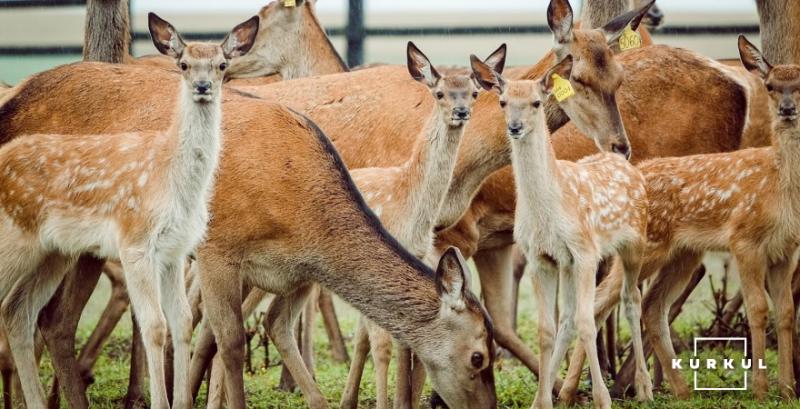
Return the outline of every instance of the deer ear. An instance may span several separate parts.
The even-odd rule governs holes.
[[[547,17],[548,25],[553,33],[557,44],[565,44],[571,42],[572,38],[573,22],[573,10],[568,0],[551,0],[547,10]]]
[[[544,94],[549,95],[553,90],[554,83],[553,76],[556,74],[563,78],[568,80],[571,74],[573,63],[573,59],[572,55],[569,55],[549,70],[547,72],[541,80],[541,87]]]
[[[228,59],[245,55],[249,52],[253,45],[259,29],[259,16],[254,16],[246,21],[238,25],[226,36],[221,45],[224,55]]]
[[[437,291],[444,305],[455,310],[459,311],[465,308],[465,294],[470,290],[471,284],[470,272],[463,257],[458,249],[454,247],[450,247],[444,253],[439,262],[436,272],[436,281]]]
[[[407,65],[410,75],[416,80],[432,88],[437,84],[441,76],[433,66],[425,54],[412,42],[408,42],[407,49]]]
[[[185,48],[185,43],[176,30],[172,25],[152,12],[148,14],[148,25],[152,40],[154,45],[160,53],[176,58],[180,58]]]
[[[502,75],[506,60],[507,47],[505,43],[504,43],[483,61],[483,62],[491,68],[495,72]]]
[[[620,15],[613,19],[600,29],[606,37],[608,43],[610,44],[618,40],[628,26],[630,26],[633,31],[637,30],[643,18],[655,2],[655,0],[651,0],[639,8]]]
[[[766,77],[772,69],[772,67],[767,61],[757,47],[747,40],[743,34],[738,37],[738,45],[741,61],[746,69],[751,72],[758,72],[762,78],[766,78]]]
[[[488,91],[492,91],[498,94],[502,94],[505,86],[505,81],[500,74],[495,71],[486,63],[482,61],[475,55],[471,55],[470,58],[471,67],[473,71],[473,77],[480,87]]]

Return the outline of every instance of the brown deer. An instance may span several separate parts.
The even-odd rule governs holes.
[[[11,238],[1,251],[8,255],[2,266],[2,320],[5,326],[27,404],[33,407],[45,407],[33,351],[34,320],[76,261],[75,254],[88,253],[120,259],[125,269],[131,298],[142,328],[150,373],[150,388],[154,407],[168,407],[163,368],[163,347],[168,326],[172,335],[177,372],[174,407],[190,407],[191,399],[183,373],[188,371],[191,318],[183,284],[183,259],[202,239],[208,218],[207,207],[220,152],[221,88],[223,74],[231,57],[245,54],[252,44],[258,25],[255,17],[236,27],[221,45],[194,43],[186,44],[170,24],[151,13],[149,19],[151,35],[158,50],[174,58],[183,72],[175,119],[167,131],[151,135],[133,133],[114,135],[33,135],[20,138],[4,146],[0,154],[0,168],[4,169],[0,207],[4,236]]]
[[[544,367],[533,407],[551,407],[553,382],[576,329],[581,340],[587,345],[593,379],[602,380],[594,339],[596,334],[593,312],[595,273],[601,260],[612,255],[619,255],[625,268],[625,281],[622,289],[626,302],[626,313],[632,329],[634,347],[639,369],[637,376],[637,396],[642,400],[652,400],[652,389],[644,358],[639,323],[641,312],[638,279],[647,222],[647,202],[643,178],[639,172],[620,155],[601,153],[586,158],[576,163],[556,159],[546,127],[543,100],[552,93],[570,116],[575,109],[569,106],[575,90],[568,84],[572,71],[572,56],[567,56],[547,73],[540,82],[528,80],[509,81],[473,56],[472,65],[476,77],[484,88],[498,94],[505,114],[512,150],[512,162],[517,181],[518,203],[514,235],[528,258],[539,307],[540,362]],[[596,407],[610,408],[610,397],[603,381],[597,381],[592,388]],[[556,330],[555,310],[559,281],[563,281],[561,288],[563,306],[558,321],[561,327]]]
[[[418,136],[411,157],[403,164],[396,167],[354,169],[351,174],[369,206],[379,216],[389,232],[407,249],[419,259],[425,259],[433,246],[433,231],[443,199],[449,187],[461,137],[469,119],[474,101],[479,95],[477,85],[467,74],[440,74],[429,60],[413,43],[409,42],[407,51],[408,69],[411,77],[427,86],[436,102],[423,133]],[[388,383],[388,368],[392,352],[392,340],[389,333],[362,317],[359,322],[355,338],[355,352],[340,407],[356,409],[358,402],[358,390],[367,354],[371,352],[375,368],[376,386],[376,408],[389,408]],[[501,46],[488,60],[502,64],[505,59],[505,47]]]

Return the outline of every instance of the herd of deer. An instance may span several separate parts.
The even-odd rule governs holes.
[[[579,26],[568,0],[551,0],[546,14],[554,46],[534,67],[505,67],[505,44],[483,60],[470,55],[470,69],[437,68],[412,42],[407,45],[407,67],[383,65],[349,71],[332,46],[315,15],[313,0],[274,1],[236,28],[219,44],[186,43],[172,25],[151,13],[148,20],[153,43],[162,56],[130,58],[126,0],[88,0],[85,61],[44,71],[0,92],[0,360],[6,409],[11,407],[14,377],[28,408],[58,407],[60,394],[72,408],[88,408],[87,379],[104,343],[130,301],[135,318],[131,382],[128,404],[141,400],[141,346],[145,352],[152,408],[189,408],[207,372],[209,376],[209,407],[245,408],[243,320],[271,293],[264,326],[311,408],[329,407],[314,379],[310,346],[299,347],[295,334],[299,316],[330,290],[364,314],[355,335],[354,354],[341,407],[354,409],[367,356],[374,358],[378,408],[389,408],[388,371],[394,339],[399,347],[395,407],[418,407],[426,374],[443,402],[452,408],[496,408],[493,368],[497,345],[506,349],[540,378],[534,408],[552,408],[554,392],[565,402],[574,402],[584,359],[588,357],[594,406],[609,409],[611,401],[598,360],[597,328],[622,299],[631,332],[635,396],[642,402],[654,398],[646,357],[653,350],[676,398],[688,398],[689,386],[670,362],[676,356],[669,334],[669,311],[707,251],[728,250],[737,261],[752,338],[752,359],[764,359],[769,296],[775,308],[779,356],[778,387],[785,398],[795,397],[797,262],[800,234],[800,134],[800,34],[800,7],[795,2],[758,0],[765,55],[740,35],[738,48],[742,62],[718,62],[684,49],[655,45],[641,24],[654,1],[587,0]],[[515,283],[512,249],[516,243],[528,262],[539,313],[539,359],[514,331]],[[114,295],[87,347],[75,358],[75,335],[81,314],[103,271],[115,284]],[[46,346],[57,378],[49,403],[39,380],[38,358]],[[767,370],[754,369],[754,395],[762,400],[768,391]],[[564,382],[557,376],[574,335],[579,336]],[[471,292],[470,257],[478,269],[482,301]],[[202,322],[192,351],[193,327]],[[596,284],[596,273],[606,268],[607,276]],[[639,287],[649,279],[643,299]]]

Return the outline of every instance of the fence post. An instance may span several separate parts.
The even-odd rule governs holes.
[[[363,64],[363,54],[365,35],[363,5],[363,0],[348,0],[349,5],[348,16],[348,21],[346,30],[347,42],[347,62],[350,67],[354,67]]]

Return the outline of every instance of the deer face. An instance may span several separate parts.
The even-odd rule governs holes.
[[[225,72],[232,58],[246,54],[252,46],[258,29],[259,21],[257,17],[253,17],[247,21],[235,27],[220,45],[204,43],[185,43],[177,31],[171,24],[150,12],[149,17],[149,28],[154,45],[163,54],[173,57],[181,72],[184,84],[192,93],[193,100],[198,103],[211,102],[215,95],[219,94]]]
[[[574,95],[559,102],[559,106],[583,133],[593,138],[599,149],[621,154],[629,158],[631,154],[629,143],[614,96],[624,77],[622,66],[615,60],[612,46],[618,43],[619,38],[628,27],[635,30],[654,2],[649,0],[643,7],[617,17],[600,29],[586,30],[573,30],[573,12],[568,0],[551,0],[547,13],[549,25],[554,35],[554,51],[559,62],[571,54],[573,58],[572,76],[568,78],[574,90]]]
[[[739,48],[741,59],[745,68],[752,72],[758,73],[762,78],[769,94],[771,111],[780,125],[796,127],[798,116],[798,106],[800,102],[800,65],[779,65],[774,67],[770,65],[758,49],[743,36],[739,36]]]
[[[436,338],[427,343],[428,347],[416,350],[432,380],[433,387],[451,408],[484,409],[497,407],[493,373],[494,352],[491,321],[480,302],[470,290],[470,273],[459,251],[453,247],[444,252],[436,272],[437,289],[441,299],[441,309],[439,315],[428,332],[431,337]]]
[[[426,85],[434,97],[444,121],[448,122],[451,127],[459,127],[465,124],[471,117],[471,111],[479,91],[475,82],[468,75],[454,75],[442,76],[434,67],[427,57],[410,41],[407,48],[408,69],[412,78]]]
[[[522,139],[536,129],[545,126],[544,105],[544,100],[553,86],[551,81],[537,81],[525,80],[508,82],[500,74],[487,64],[472,56],[471,61],[474,78],[483,88],[499,95],[499,103],[506,117],[507,133],[511,139]],[[554,74],[558,74],[569,78],[569,70],[571,69],[572,57],[568,57],[548,72],[547,78]]]

